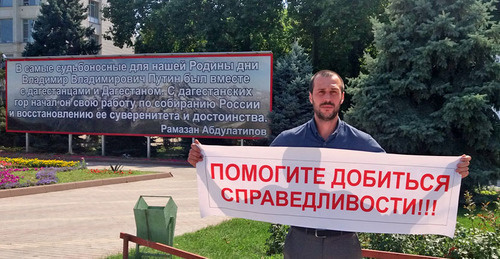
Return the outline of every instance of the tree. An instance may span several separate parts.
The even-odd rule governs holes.
[[[20,141],[19,135],[15,133],[6,133],[6,113],[5,102],[6,98],[5,93],[5,86],[6,74],[5,67],[6,57],[1,51],[0,54],[0,96],[0,146],[9,147],[18,145]]]
[[[435,0],[429,1],[393,0],[387,9],[389,23],[374,21],[376,57],[365,56],[367,74],[362,74],[353,81],[349,91],[353,96],[354,105],[346,115],[346,121],[372,134],[388,152],[414,154],[443,155],[454,155],[469,154],[474,157],[469,178],[483,184],[492,179],[497,179],[500,171],[500,120],[493,110],[500,108],[500,63],[495,63],[495,57],[500,51],[500,26],[498,22],[491,22],[489,13],[492,9],[492,3],[479,0]]]
[[[283,51],[290,46],[291,43],[287,34],[284,15],[284,6],[282,0],[270,0],[266,1],[254,0],[219,0],[209,7],[214,10],[216,15],[212,16],[207,16],[210,27],[206,32],[207,38],[207,50],[222,51],[248,51],[269,50],[273,51],[276,56],[280,56]],[[223,27],[222,34],[220,28]]]
[[[133,1],[125,0],[108,0],[108,6],[103,8],[103,16],[113,24],[106,33],[105,37],[109,40],[113,40],[114,45],[123,49],[124,46],[131,47],[135,46],[136,42],[141,40],[141,32],[144,27],[148,27],[144,25],[150,22],[149,18],[153,15],[150,13],[155,12],[163,6],[166,2],[153,0],[137,0]],[[161,24],[161,20],[157,20],[155,24],[153,19],[152,25],[157,24]]]
[[[312,75],[312,66],[309,57],[301,46],[296,41],[292,46],[291,51],[276,61],[273,79],[273,112],[270,114],[271,122],[270,126],[272,134],[271,138],[274,139],[278,134],[287,129],[301,125],[312,118],[312,111],[310,103],[308,101],[308,96],[309,82]]]
[[[0,96],[0,106],[3,106],[4,104],[5,96],[3,95],[4,94],[6,75],[5,71],[6,63],[6,56],[1,51],[0,54],[0,92],[3,94]]]
[[[85,55],[98,54],[101,46],[91,37],[94,33],[94,28],[80,25],[86,18],[86,8],[77,0],[48,0],[47,3],[42,5],[40,14],[34,24],[32,37],[35,41],[27,44],[23,52],[23,56],[49,56],[72,55]]]
[[[146,157],[147,153],[147,138],[140,136],[106,136],[105,140],[106,142],[106,154],[111,156],[134,157]],[[153,149],[151,150],[154,152],[157,150]]]
[[[383,12],[386,0],[359,0],[355,1],[347,0],[288,0],[288,6],[289,14],[293,22],[293,36],[299,39],[299,43],[306,48],[307,52],[311,53],[312,62],[314,70],[331,69],[336,71],[345,78],[354,77],[359,74],[360,61],[359,60],[363,55],[365,48],[370,45],[373,40],[373,34],[371,30],[370,16],[380,16]]]
[[[264,1],[252,0],[248,1],[220,0],[203,1],[193,0],[180,0],[164,1],[142,0],[133,1],[119,0],[109,0],[109,6],[104,9],[104,16],[113,23],[113,27],[107,32],[108,38],[113,40],[116,46],[134,46],[136,53],[152,53],[161,52],[165,53],[188,52],[260,51],[270,50],[277,54],[283,53],[289,45],[285,21],[283,1],[279,0]]]
[[[94,28],[82,26],[82,21],[86,20],[86,8],[81,4],[79,0],[49,0],[41,6],[40,14],[34,24],[32,36],[34,41],[27,44],[23,52],[23,56],[50,56],[73,55],[89,55],[98,54],[101,47],[91,36],[94,34]],[[51,150],[54,152],[61,152],[65,150],[67,135],[51,134],[32,135],[32,145],[35,150]],[[76,135],[72,137],[76,144],[79,140]]]
[[[500,21],[500,1],[497,0],[496,5],[496,6],[495,10],[492,10],[492,16],[493,14],[492,20],[495,21]]]
[[[282,0],[261,1],[257,0],[212,0],[208,1],[188,0],[155,1],[151,0],[108,0],[109,6],[104,9],[104,16],[112,22],[113,26],[107,33],[108,39],[112,39],[116,46],[133,46],[136,53],[168,53],[201,52],[267,51],[272,51],[275,58],[280,57],[290,46],[286,16]],[[203,143],[228,143],[232,140],[223,141],[216,139],[202,139]],[[260,141],[247,141],[248,144],[262,143]]]

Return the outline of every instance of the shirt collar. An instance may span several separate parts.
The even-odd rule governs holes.
[[[314,118],[314,116],[309,122],[309,127],[312,132],[314,135],[316,137],[322,140],[323,141],[325,141],[320,135],[317,128]],[[342,127],[341,128],[341,124],[345,124],[344,123],[339,117],[338,122],[334,131],[328,138],[326,141],[329,141],[337,136]]]

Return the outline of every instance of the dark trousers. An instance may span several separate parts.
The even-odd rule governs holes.
[[[289,230],[285,241],[284,252],[284,258],[287,259],[316,259],[314,258],[323,259],[337,258],[342,259],[357,259],[361,258],[361,247],[356,233],[351,232],[333,231],[317,231],[313,229],[309,229],[292,226]]]

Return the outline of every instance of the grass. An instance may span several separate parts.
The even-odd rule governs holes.
[[[250,259],[255,258],[284,258],[281,255],[267,256],[265,243],[270,234],[268,231],[271,224],[257,221],[237,218],[225,221],[215,226],[210,226],[192,233],[188,233],[174,238],[174,247],[186,251],[210,258],[246,258]],[[141,247],[141,253],[148,253],[157,254],[157,250]],[[122,254],[118,254],[106,257],[106,259],[117,259],[122,258]],[[129,258],[134,258],[135,254],[135,249],[131,249],[129,253]],[[136,246],[132,243],[128,243],[131,245]]]
[[[458,212],[457,218],[457,222],[458,222],[463,226],[467,228],[484,228],[489,231],[493,231],[493,228],[490,226],[483,226],[485,225],[483,219],[481,219],[478,215],[486,216],[487,214],[484,210],[480,209],[476,209],[473,214],[475,215],[471,218],[464,215],[469,212],[464,208],[460,208]],[[492,213],[492,211],[494,216],[497,223],[498,224],[500,224],[500,210],[496,209],[498,210],[491,210],[488,212]]]
[[[223,222],[216,226],[211,226],[193,233],[188,233],[184,235],[174,238],[174,247],[187,251],[202,255],[211,258],[266,258],[265,252],[266,250],[265,242],[269,235],[268,231],[270,223],[241,219],[233,219]]]
[[[138,175],[151,174],[156,172],[142,171],[119,171],[113,172],[112,170],[108,169],[94,170],[96,169],[78,169],[76,170],[71,170],[67,171],[57,172],[58,183],[65,183],[92,180],[104,179],[109,178],[129,176],[134,175]],[[24,183],[28,181],[37,182],[36,175],[38,170],[30,170],[26,171],[21,171],[13,172],[14,175],[24,177],[20,179],[20,183]]]

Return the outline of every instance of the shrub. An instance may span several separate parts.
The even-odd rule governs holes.
[[[500,252],[499,248],[500,240],[500,229],[497,217],[500,204],[499,199],[492,201],[483,204],[481,213],[476,213],[476,207],[473,197],[469,192],[465,192],[465,208],[468,212],[464,215],[473,223],[472,227],[465,227],[461,224],[457,223],[454,239],[436,235],[411,235],[389,234],[360,233],[360,238],[365,248],[386,251],[400,252],[404,253],[451,258],[500,258]]]
[[[266,241],[266,248],[267,246],[266,253],[268,255],[279,254],[283,253],[285,239],[289,228],[290,227],[286,225],[276,224],[271,224],[269,228],[269,232],[272,233]]]
[[[500,200],[496,192],[496,196],[490,195],[490,197],[496,197],[496,200],[490,200],[482,204],[482,208],[478,214],[476,211],[476,207],[473,196],[469,192],[465,192],[465,208],[468,212],[464,215],[472,222],[472,227],[466,227],[459,223],[457,225],[454,239],[437,235],[414,235],[392,234],[360,233],[359,235],[363,248],[404,253],[451,258],[500,258],[500,224],[497,215],[499,214]],[[274,224],[270,226],[269,232],[272,234],[266,241],[267,248],[266,253],[269,255],[282,253],[288,226]]]

